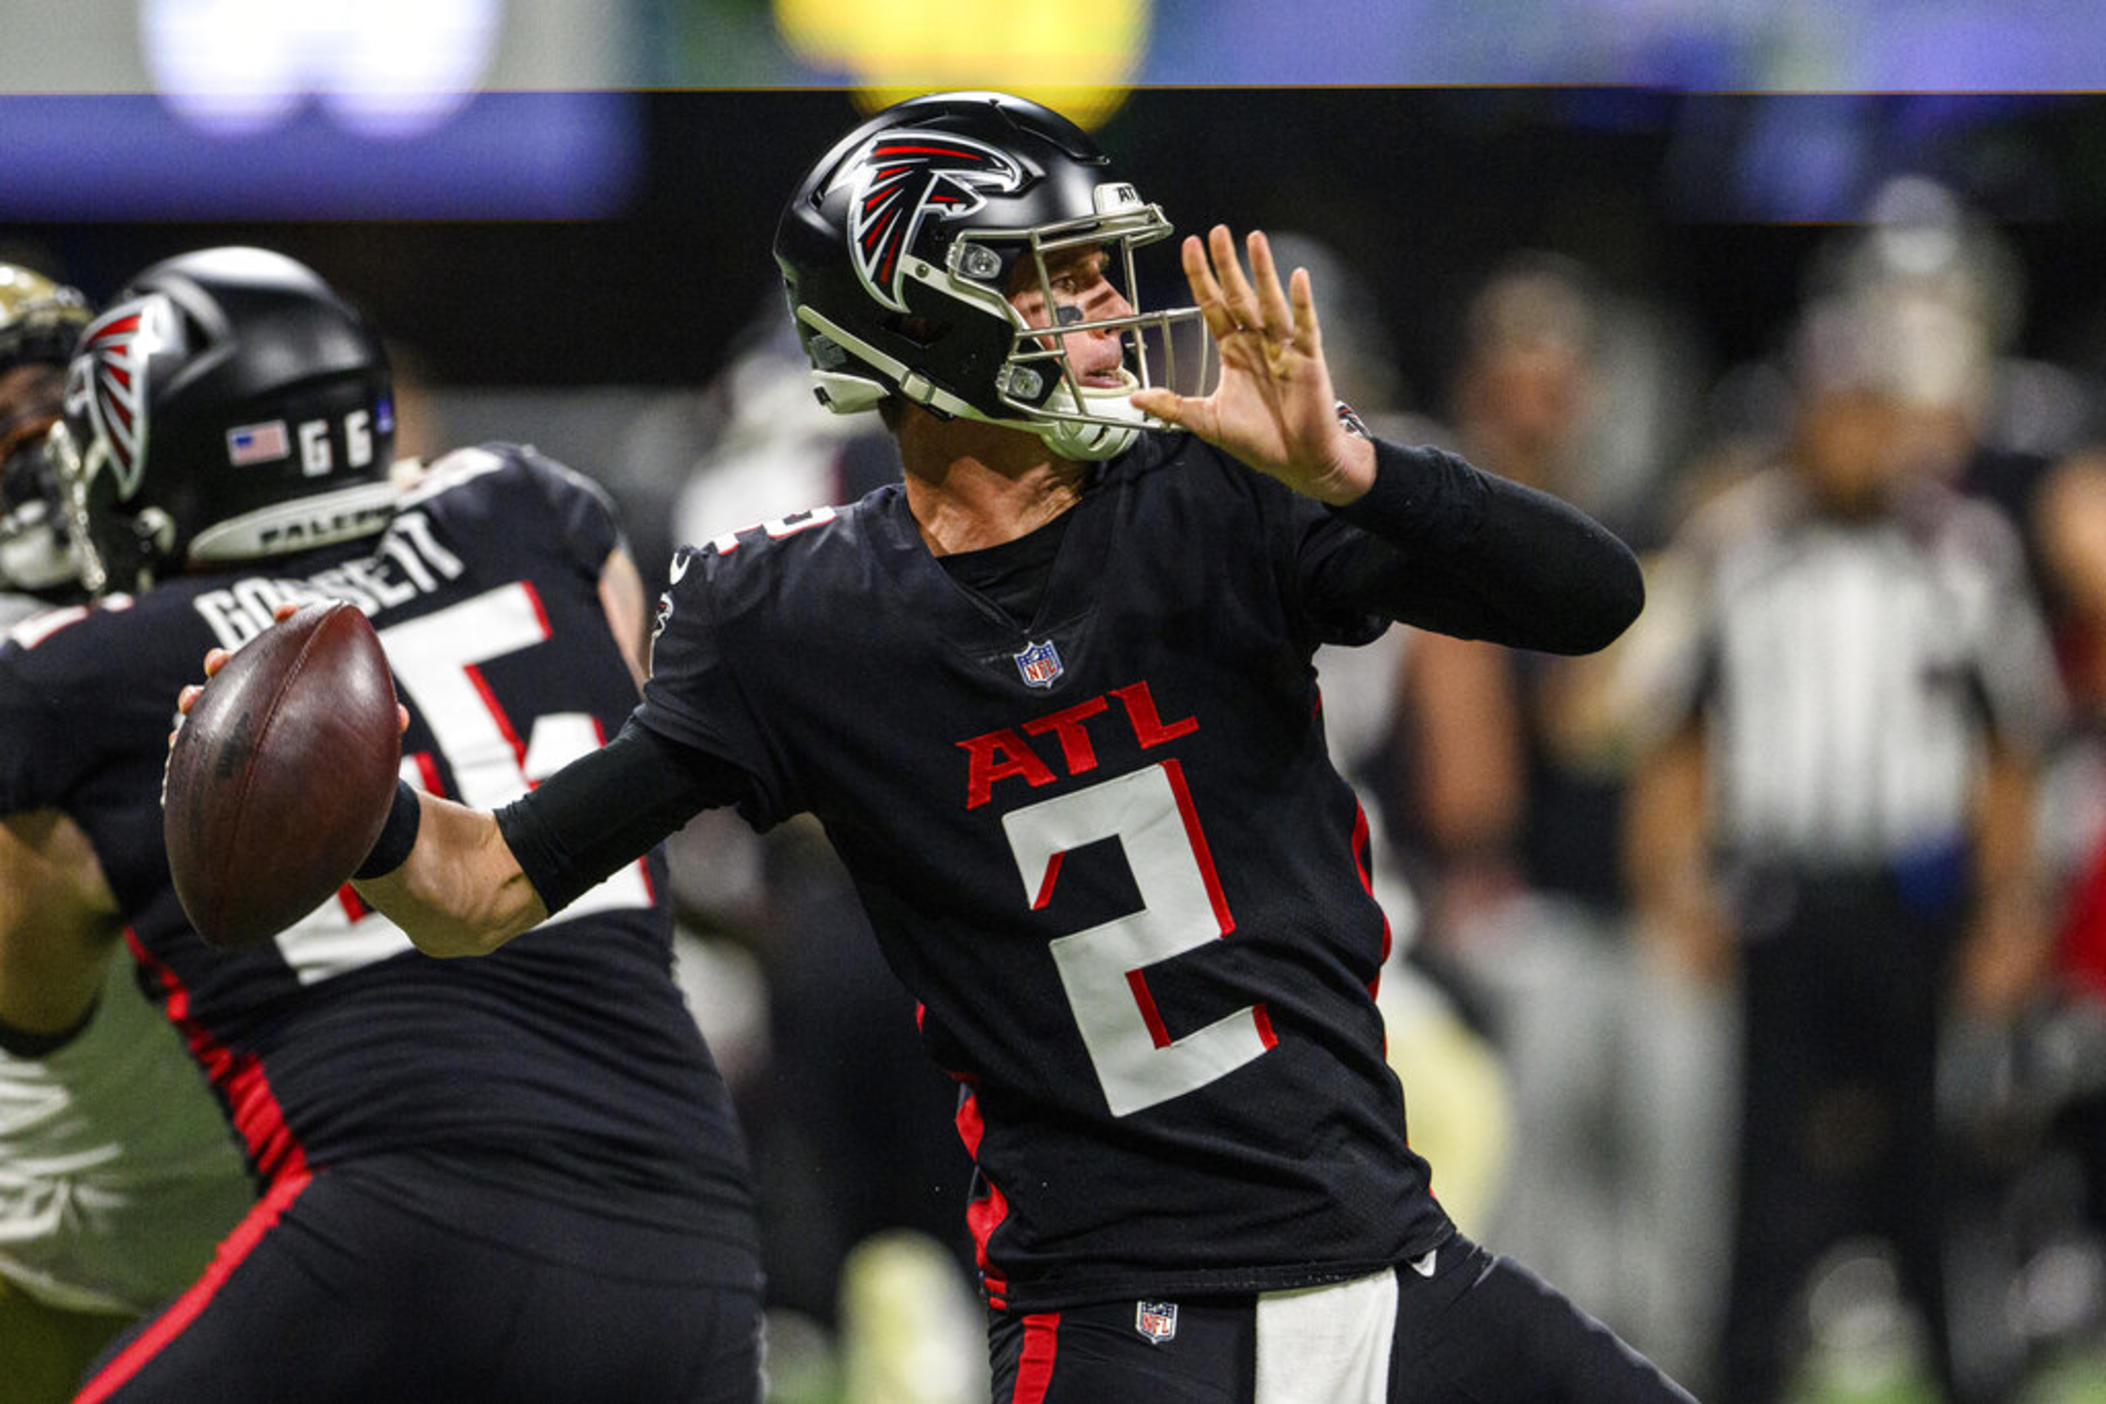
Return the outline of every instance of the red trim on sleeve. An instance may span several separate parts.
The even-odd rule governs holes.
[[[1051,1385],[1058,1347],[1059,1313],[1038,1313],[1024,1316],[1024,1336],[1012,1404],[1043,1404]]]
[[[204,1274],[86,1383],[73,1404],[97,1404],[126,1384],[200,1316],[236,1269],[241,1265],[313,1180],[304,1168],[279,1180],[219,1246]]]

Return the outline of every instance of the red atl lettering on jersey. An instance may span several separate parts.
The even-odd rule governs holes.
[[[1024,737],[1052,734],[1058,742],[1061,761],[1069,778],[1093,770],[1100,764],[1088,726],[1091,719],[1110,711],[1109,698],[1118,699],[1138,748],[1145,750],[1197,731],[1200,723],[1192,715],[1170,723],[1163,723],[1146,681],[1119,688],[1022,724],[1021,728],[1003,728],[955,743],[968,754],[967,806],[974,809],[989,802],[995,782],[1018,777],[1035,789],[1060,778]]]

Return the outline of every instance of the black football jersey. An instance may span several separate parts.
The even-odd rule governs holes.
[[[363,1154],[411,1150],[503,1155],[515,1186],[695,1227],[741,1243],[752,1239],[744,1154],[722,1082],[670,976],[670,925],[661,852],[623,868],[550,923],[484,961],[444,963],[417,954],[398,927],[362,906],[349,887],[270,943],[232,954],[212,951],[189,928],[170,883],[157,800],[175,697],[212,645],[235,648],[267,627],[279,602],[348,598],[372,618],[411,716],[402,769],[412,784],[486,808],[514,797],[618,728],[637,700],[598,598],[599,573],[619,537],[603,496],[583,479],[529,451],[496,444],[443,459],[379,537],[238,572],[172,577],[145,594],[45,616],[18,628],[0,653],[0,812],[60,808],[86,830],[123,909],[145,980],[190,1043],[262,1177],[343,1163]]]
[[[1364,816],[1327,758],[1312,653],[1323,641],[1368,642],[1387,622],[1333,585],[1360,575],[1354,557],[1391,549],[1312,502],[1185,437],[1155,438],[1104,469],[1069,516],[1036,617],[1026,626],[949,576],[922,544],[902,488],[731,534],[676,558],[639,721],[671,741],[736,763],[752,780],[744,812],[762,827],[804,810],[820,818],[853,876],[890,963],[917,999],[930,1055],[964,1084],[958,1126],[981,1171],[970,1216],[991,1303],[1028,1311],[1125,1296],[1274,1289],[1364,1274],[1439,1245],[1452,1231],[1407,1140],[1405,1110],[1372,994],[1388,944],[1384,916],[1370,895]]]

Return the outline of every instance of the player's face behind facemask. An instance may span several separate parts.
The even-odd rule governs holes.
[[[1202,360],[1205,337],[1196,308],[1137,311],[1133,254],[1172,232],[1161,211],[1111,175],[1106,158],[1080,129],[1049,110],[999,93],[940,94],[898,105],[851,134],[813,168],[784,213],[775,244],[788,298],[822,403],[841,413],[870,409],[895,396],[946,417],[960,416],[1032,432],[1063,458],[1103,460],[1125,450],[1149,421],[1129,404],[1131,391],[1151,383],[1196,390],[1204,367],[1178,373],[1173,359]],[[1094,257],[1117,298],[1098,297],[1092,309],[1052,286],[1075,259]],[[1039,336],[1026,308],[1063,318],[1070,331],[1055,339]]]

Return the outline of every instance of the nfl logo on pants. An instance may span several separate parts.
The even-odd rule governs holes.
[[[1174,1303],[1139,1301],[1136,1306],[1135,1330],[1154,1345],[1170,1341],[1176,1335],[1178,1306]]]

